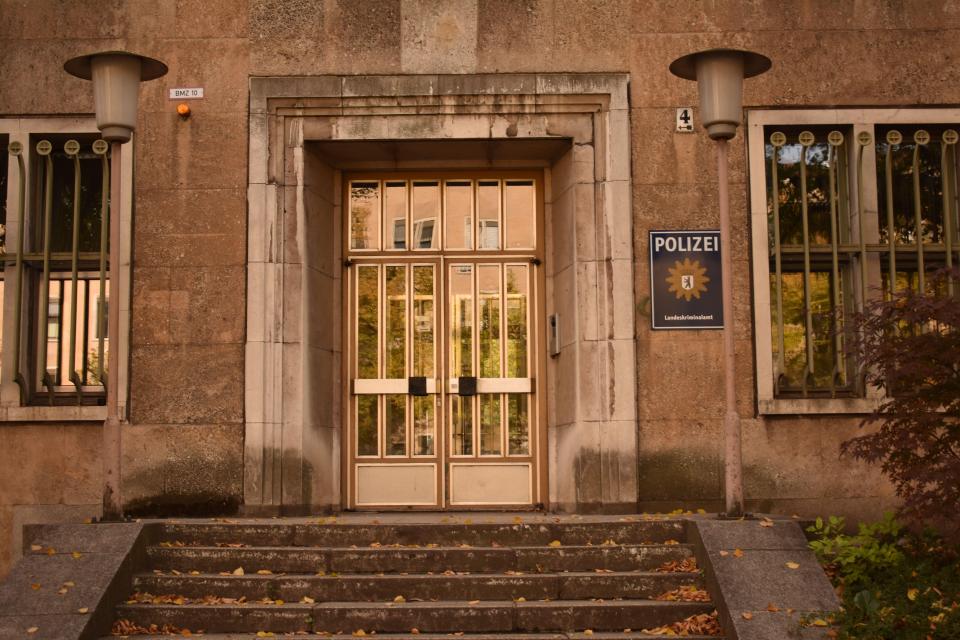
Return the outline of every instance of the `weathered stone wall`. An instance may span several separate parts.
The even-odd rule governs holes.
[[[634,236],[640,461],[638,497],[644,506],[717,506],[722,474],[719,450],[722,407],[719,332],[651,333],[642,302],[649,296],[646,240],[648,228],[716,227],[713,148],[704,135],[673,134],[674,108],[696,103],[695,85],[670,76],[666,65],[681,53],[713,46],[741,46],[764,52],[774,60],[774,71],[746,85],[746,106],[927,105],[960,103],[956,65],[960,6],[950,0],[918,2],[803,0],[660,0],[443,0],[0,0],[0,116],[92,113],[90,86],[63,73],[62,61],[77,54],[106,49],[131,49],[166,61],[171,74],[143,88],[137,141],[131,363],[131,422],[124,445],[124,498],[144,512],[164,503],[227,511],[242,500],[247,120],[249,75],[558,72],[627,72],[631,77]],[[837,444],[856,431],[856,419],[755,417],[745,158],[742,136],[731,146],[739,376],[747,495],[752,507],[789,512],[874,512],[891,498],[876,472],[838,459]],[[5,572],[16,505],[90,505],[97,502],[99,429],[92,425],[4,425],[0,429],[0,573]],[[193,117],[181,122],[166,94],[173,86],[204,86],[206,99],[192,102]]]

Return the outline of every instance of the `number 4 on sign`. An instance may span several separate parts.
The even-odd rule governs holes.
[[[693,117],[693,111],[692,107],[683,107],[681,108],[677,108],[676,115],[676,132],[694,132]]]

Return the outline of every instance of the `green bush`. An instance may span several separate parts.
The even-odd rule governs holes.
[[[815,536],[810,545],[835,585],[843,608],[833,619],[832,637],[843,639],[894,640],[958,640],[960,633],[960,549],[944,543],[943,539],[930,531],[920,534],[910,532],[888,513],[880,522],[859,525],[857,534],[846,534],[844,518],[830,517],[825,521],[820,518],[807,530]]]

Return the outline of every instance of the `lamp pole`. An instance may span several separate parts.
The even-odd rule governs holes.
[[[70,74],[81,79],[92,80],[97,126],[104,140],[111,142],[109,225],[109,271],[108,322],[107,335],[110,341],[107,360],[106,395],[107,413],[102,435],[103,491],[103,520],[116,520],[122,518],[121,475],[122,433],[119,406],[119,347],[120,317],[119,301],[120,257],[120,213],[122,198],[121,160],[123,143],[129,141],[136,126],[139,83],[166,75],[168,67],[158,60],[122,51],[108,51],[73,58],[64,63],[64,69]]]
[[[736,404],[734,313],[732,290],[732,255],[729,205],[728,140],[734,137],[741,120],[743,79],[769,71],[772,62],[763,55],[747,51],[727,49],[713,49],[686,55],[670,64],[670,71],[678,77],[697,81],[701,112],[700,116],[710,138],[716,140],[721,252],[722,305],[724,322],[723,327],[724,413],[724,461],[725,515],[729,517],[741,517],[744,513],[742,469],[741,426]]]

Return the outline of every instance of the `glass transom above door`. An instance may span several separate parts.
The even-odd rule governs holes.
[[[535,250],[537,246],[537,210],[535,181],[530,179],[419,180],[353,180],[349,186],[349,251],[354,252],[400,252],[479,251],[486,252]]]
[[[541,395],[538,391],[540,307],[539,231],[542,227],[537,179],[500,176],[447,179],[347,179],[346,279],[349,300],[347,367],[350,382],[346,438],[350,451],[344,479],[349,507],[364,509],[423,508],[524,508],[541,502]]]

